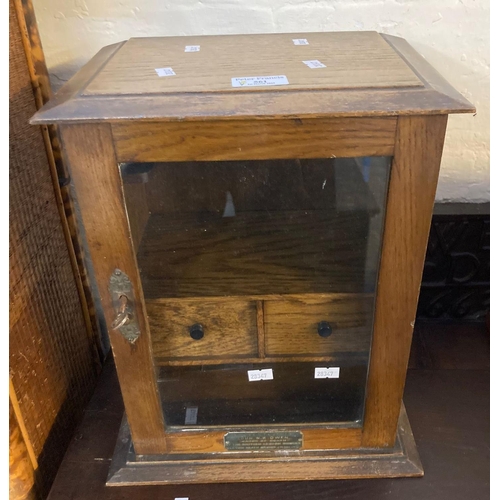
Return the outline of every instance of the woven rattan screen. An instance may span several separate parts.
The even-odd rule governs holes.
[[[28,120],[36,110],[31,81],[17,17],[11,0],[10,5],[10,132],[10,214],[10,375],[21,418],[26,430],[24,438],[38,464],[37,479],[42,496],[47,491],[65,452],[75,426],[93,389],[98,370],[95,359],[95,344],[85,322],[69,252],[55,195],[50,166],[41,128],[30,126]]]

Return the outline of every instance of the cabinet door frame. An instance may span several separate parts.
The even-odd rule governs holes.
[[[135,451],[140,455],[183,454],[225,452],[222,430],[182,433],[166,432],[157,382],[146,310],[125,204],[119,163],[131,161],[173,161],[386,156],[393,156],[389,187],[377,293],[373,336],[367,384],[365,416],[362,428],[345,428],[302,426],[305,450],[325,450],[361,448],[392,448],[395,442],[418,297],[448,115],[426,116],[327,118],[264,120],[242,120],[238,123],[221,121],[205,122],[124,122],[72,124],[60,126],[65,156],[70,166],[115,360],[117,371]],[[116,315],[109,289],[109,278],[116,268],[129,275],[136,298],[136,318],[141,334],[133,344],[111,327]]]

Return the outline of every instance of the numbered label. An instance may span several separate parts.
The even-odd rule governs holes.
[[[340,367],[317,367],[315,368],[314,377],[315,379],[338,378],[339,378],[340,374]]]
[[[198,407],[188,407],[187,409],[186,407],[185,421],[185,425],[195,425],[197,422]]]
[[[247,371],[248,375],[248,379],[251,383],[252,381],[267,380],[273,380],[273,370],[269,368],[270,369],[253,370],[249,370]]]
[[[311,60],[307,61],[303,61],[303,63],[312,69],[321,68],[325,68],[326,66],[318,60]]]
[[[240,88],[241,87],[248,87],[269,86],[288,85],[289,83],[287,77],[284,75],[277,75],[273,76],[268,76],[246,77],[237,77],[231,79],[232,87]]]
[[[166,68],[159,68],[155,69],[156,72],[159,77],[174,76],[176,75],[172,68],[170,67]]]

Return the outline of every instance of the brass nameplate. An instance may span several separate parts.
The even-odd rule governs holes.
[[[224,446],[229,451],[254,451],[277,450],[297,450],[302,447],[303,439],[302,432],[298,431],[267,431],[263,432],[228,432],[224,437]]]

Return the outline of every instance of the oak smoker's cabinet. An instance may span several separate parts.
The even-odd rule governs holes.
[[[448,113],[473,112],[475,108],[455,91],[404,40],[371,32],[343,32],[230,36],[137,38],[102,49],[31,121],[35,124],[58,123],[66,159],[70,167],[109,331],[126,412],[107,484],[282,480],[421,475],[422,470],[402,402],[402,397],[420,283]]]

